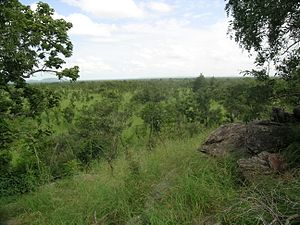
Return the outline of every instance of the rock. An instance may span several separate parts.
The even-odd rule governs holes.
[[[287,124],[268,121],[256,121],[245,124],[241,123],[233,123],[222,126],[212,133],[207,140],[199,150],[212,156],[223,156],[232,153],[239,159],[238,164],[242,174],[248,180],[252,180],[260,175],[267,175],[281,172],[285,170],[286,164],[282,156],[278,153],[282,149],[286,148],[293,140],[291,129]]]
[[[246,159],[239,159],[238,162],[239,167],[244,177],[248,179],[248,180],[252,180],[252,179],[262,175],[269,175],[275,173],[282,172],[286,167],[286,165],[283,158],[280,154],[276,153],[272,153],[266,152],[265,151],[260,153],[256,156]]]
[[[279,123],[268,121],[255,121],[247,124],[241,123],[235,123],[224,125],[219,128],[210,135],[207,140],[199,150],[204,153],[214,156],[222,156],[226,155],[231,152],[235,152],[239,155],[246,156],[258,154],[264,151],[274,152],[278,152],[279,150],[288,146],[290,142],[290,129],[287,125]]]
[[[280,108],[276,107],[273,107],[272,109],[271,116],[271,120],[274,122],[279,122],[284,121],[284,110]]]
[[[231,123],[233,124],[229,124],[223,125],[216,130],[211,134],[210,135],[207,140],[199,150],[204,153],[206,153],[213,156],[222,156],[236,149],[242,150],[246,150],[245,148],[244,141],[245,143],[244,137],[246,133],[246,128],[244,124],[242,123]]]
[[[281,108],[275,107],[272,108],[271,117],[271,121],[280,123],[284,123],[295,122],[295,114],[293,113],[285,112],[285,110]],[[296,107],[295,109],[297,109]]]
[[[293,111],[293,115],[296,121],[300,122],[300,106],[298,106],[294,108]]]
[[[283,124],[266,121],[255,121],[257,122],[252,122],[245,125],[246,127],[246,134],[244,138],[245,142],[245,146],[248,152],[252,153],[257,154],[264,151],[273,152],[277,152],[282,149],[288,146],[291,142],[292,137],[291,136],[291,130],[288,126]]]

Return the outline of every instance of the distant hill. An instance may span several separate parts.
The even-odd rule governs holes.
[[[45,79],[37,80],[27,80],[27,83],[55,83],[64,82],[68,82],[68,81],[67,79],[63,79],[59,80],[58,78],[43,78]]]

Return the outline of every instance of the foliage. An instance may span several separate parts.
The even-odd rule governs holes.
[[[72,106],[67,106],[63,111],[64,116],[65,120],[69,123],[72,123],[73,120],[75,115],[74,108],[74,104],[73,106],[71,105]]]
[[[271,86],[268,81],[264,82],[258,82],[253,80],[249,80],[246,82],[242,81],[238,83],[233,83],[228,86],[226,91],[225,91],[224,95],[227,95],[223,99],[223,104],[227,112],[227,117],[230,122],[232,122],[237,119],[243,121],[248,122],[255,119],[260,119],[265,117],[266,112],[271,111],[267,109],[270,107],[270,103],[269,99],[273,94],[273,90]]]
[[[176,110],[185,117],[187,121],[192,122],[196,121],[198,118],[199,113],[198,110],[197,104],[196,95],[191,89],[182,89],[177,92],[176,99]]]
[[[59,78],[67,77],[74,81],[78,78],[79,68],[77,67],[62,69],[65,62],[64,58],[71,57],[73,47],[67,33],[73,25],[62,19],[53,19],[54,11],[47,3],[38,2],[36,10],[32,10],[29,6],[25,6],[17,0],[7,1],[9,0],[0,1],[0,102],[1,106],[0,113],[0,159],[3,163],[2,168],[0,190],[1,194],[9,194],[28,191],[33,189],[41,180],[44,172],[45,166],[40,158],[41,154],[40,151],[45,147],[52,130],[50,122],[49,110],[58,107],[62,96],[56,91],[49,88],[42,88],[35,86],[26,84],[25,79],[32,77],[36,73],[40,72],[55,73]],[[44,114],[48,123],[48,128],[41,127]]]
[[[294,86],[296,80],[299,81],[300,67],[300,18],[300,3],[296,0],[277,0],[273,1],[263,0],[227,0],[226,9],[228,16],[233,18],[230,22],[229,31],[235,37],[235,41],[242,47],[249,51],[253,50],[257,53],[255,62],[258,68],[256,70],[246,71],[246,74],[251,74],[262,80],[268,79],[271,68],[271,64],[275,66],[275,74],[288,82],[287,86]],[[299,88],[298,90],[293,87],[288,87],[283,94],[296,99],[296,104],[299,104],[300,97]],[[276,97],[281,98],[282,94]]]
[[[164,145],[158,145],[150,152],[145,148],[132,149],[130,156],[120,156],[115,161],[115,170],[113,178],[109,172],[109,165],[102,161],[95,163],[88,174],[81,173],[71,179],[65,179],[42,187],[36,192],[21,196],[17,199],[4,199],[0,204],[0,213],[6,221],[17,221],[24,224],[91,224],[95,223],[104,224],[203,224],[214,216],[214,223],[219,222],[223,224],[261,224],[263,220],[267,225],[277,218],[283,225],[289,217],[299,212],[299,181],[291,177],[283,177],[283,180],[270,178],[261,183],[249,184],[241,184],[237,182],[239,176],[236,166],[231,158],[219,160],[207,157],[194,150],[205,140],[209,130],[193,138],[172,140],[167,140]]]
[[[277,222],[283,222],[299,210],[299,183],[296,179],[299,167],[299,138],[296,126],[294,141],[287,149],[287,158],[292,159],[289,165],[295,173],[287,174],[283,186],[280,180],[271,179],[257,188],[240,183],[236,166],[230,159],[223,160],[209,159],[195,151],[212,127],[227,121],[248,121],[254,119],[267,119],[270,107],[284,104],[287,109],[300,100],[295,94],[299,88],[299,74],[292,63],[275,61],[282,66],[286,63],[293,72],[280,75],[285,79],[267,79],[259,83],[255,79],[205,78],[202,74],[195,79],[148,80],[66,83],[26,85],[25,79],[40,71],[53,71],[59,78],[68,77],[74,80],[78,77],[78,67],[61,70],[65,60],[60,56],[71,57],[72,45],[67,35],[72,24],[52,18],[54,11],[46,3],[39,3],[36,12],[16,1],[0,1],[0,30],[4,37],[0,41],[0,195],[0,217],[7,219],[15,218],[19,224],[101,224],[137,224],[141,222],[148,224],[202,224],[207,217],[215,214],[216,220],[232,224],[249,224],[262,221],[270,223],[275,217]],[[259,48],[263,40],[247,38],[241,31],[237,39],[249,50],[253,47],[267,59],[267,53],[277,46],[278,50],[270,59],[275,60],[284,46],[279,43],[286,37],[274,34],[267,49]],[[228,12],[244,9],[240,2],[231,0],[227,5]],[[273,29],[273,19],[269,17],[271,26],[264,28],[263,33]],[[293,45],[286,54],[292,54],[298,45]],[[251,13],[272,13],[259,11],[259,7]],[[28,195],[15,196],[36,190]],[[266,61],[262,60],[258,64],[263,66]],[[2,196],[16,195],[11,199]],[[282,96],[279,100],[272,96]],[[259,6],[267,4],[264,0]],[[152,152],[146,150],[150,145]],[[238,11],[239,18],[243,11]],[[243,1],[249,3],[257,1]]]
[[[166,115],[165,110],[162,105],[161,103],[147,103],[144,107],[141,112],[141,117],[144,121],[144,122],[149,128],[149,142],[148,144],[150,148],[154,147],[155,143],[154,137],[159,137],[159,135],[166,121]]]
[[[44,3],[38,3],[35,11],[15,0],[9,1],[0,1],[0,31],[1,35],[0,44],[0,91],[1,115],[2,119],[1,124],[2,128],[6,127],[6,130],[1,129],[0,134],[3,138],[2,141],[10,139],[8,132],[10,123],[9,120],[19,117],[34,117],[39,115],[47,108],[52,108],[58,105],[60,98],[58,94],[53,91],[39,89],[25,84],[25,78],[29,78],[34,74],[38,72],[54,72],[60,77],[65,76],[70,78],[75,81],[78,76],[78,67],[59,71],[65,62],[62,57],[70,57],[72,53],[72,44],[68,37],[67,32],[73,25],[61,19],[53,19],[54,10],[48,5]]]
[[[165,100],[164,92],[156,86],[152,84],[148,86],[141,90],[135,95],[134,100],[137,102],[144,104],[149,102],[153,102],[157,103],[162,101]]]
[[[232,30],[236,41],[249,52],[253,48],[258,54],[255,62],[260,66],[264,66],[272,61],[276,64],[277,74],[287,79],[292,77],[295,73],[299,73],[299,60],[300,54],[299,50],[300,32],[300,6],[299,1],[294,1],[286,0],[282,1],[252,0],[228,0],[226,6],[227,15],[233,18],[230,24],[230,30]]]
[[[150,152],[145,149],[138,151],[132,151],[132,159],[139,163],[139,173],[130,173],[133,169],[128,167],[133,163],[124,157],[116,158],[114,178],[109,175],[109,166],[101,161],[94,166],[90,174],[80,174],[72,179],[62,180],[53,184],[42,187],[38,192],[23,196],[9,209],[0,207],[5,216],[9,217],[15,212],[16,217],[26,224],[26,219],[30,218],[29,223],[39,223],[50,224],[65,223],[70,224],[74,223],[79,224],[103,223],[108,224],[125,224],[136,217],[140,217],[152,224],[163,224],[168,220],[173,223],[188,224],[208,212],[221,205],[220,202],[224,202],[233,194],[230,177],[223,179],[227,172],[227,165],[218,163],[214,160],[205,161],[201,164],[197,163],[205,158],[193,150],[205,136],[201,135],[191,139],[167,142],[165,146],[157,146],[155,150]],[[37,216],[29,217],[37,211],[41,212]],[[30,211],[22,211],[30,207]],[[14,207],[21,209],[16,212]],[[195,194],[196,198],[191,198]]]
[[[3,182],[1,187],[5,187],[2,193],[6,195],[34,190],[37,186],[79,173],[84,169],[87,173],[97,161],[108,163],[115,172],[115,162],[121,156],[129,151],[151,147],[152,149],[170,139],[194,137],[208,128],[221,124],[227,120],[238,121],[242,120],[246,121],[250,118],[269,118],[268,112],[271,106],[281,104],[276,101],[268,102],[268,96],[274,91],[281,92],[282,85],[278,82],[274,83],[275,90],[270,88],[269,84],[258,82],[253,79],[207,78],[201,76],[196,79],[163,80],[113,81],[42,84],[29,85],[24,88],[9,87],[13,90],[30,93],[32,105],[29,100],[20,97],[16,105],[9,95],[3,94],[3,107],[1,112],[1,152],[0,157]],[[19,107],[22,114],[13,116],[10,111]],[[286,107],[290,107],[290,102],[285,102]],[[137,167],[133,160],[133,168]],[[142,99],[140,95],[148,97]],[[295,145],[289,147],[294,150]],[[13,192],[7,190],[11,184],[10,188]],[[225,117],[230,114],[235,116]]]
[[[1,86],[5,86],[10,82],[15,83],[17,86],[24,85],[24,79],[29,78],[34,74],[38,72],[54,72],[60,77],[64,76],[69,77],[73,80],[76,80],[78,76],[78,66],[71,69],[66,69],[60,72],[58,71],[65,62],[60,56],[70,57],[72,53],[72,44],[68,37],[67,32],[73,25],[61,19],[53,19],[54,10],[46,3],[38,3],[35,11],[31,10],[30,7],[22,5],[19,1],[15,0],[9,1],[0,1],[0,31],[1,35],[0,46],[0,82]]]
[[[112,97],[114,98],[106,98],[99,102],[91,106],[87,109],[82,112],[81,116],[77,122],[76,127],[76,134],[77,140],[80,144],[82,146],[80,150],[77,154],[78,159],[83,163],[87,165],[93,160],[99,158],[103,157],[111,166],[113,171],[112,162],[117,156],[119,147],[121,142],[122,134],[123,130],[126,128],[130,113],[127,109],[123,111],[120,106],[120,102],[118,98]]]
[[[292,126],[292,131],[290,135],[292,139],[292,141],[288,147],[281,153],[284,155],[290,169],[296,169],[296,170],[300,168],[300,125],[299,123]]]

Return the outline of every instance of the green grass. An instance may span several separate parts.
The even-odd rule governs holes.
[[[3,219],[3,224],[97,224],[123,224],[171,224],[203,224],[203,220],[213,215],[217,220],[222,221],[226,224],[260,224],[258,217],[259,213],[268,219],[269,215],[262,210],[258,212],[252,211],[252,201],[242,201],[244,195],[259,198],[261,191],[270,189],[271,193],[274,182],[267,182],[268,185],[262,185],[259,193],[251,186],[247,188],[236,181],[237,173],[234,162],[229,159],[214,159],[200,153],[196,150],[206,137],[208,132],[204,133],[194,138],[168,141],[159,145],[151,151],[144,149],[130,149],[115,161],[115,168],[113,177],[107,164],[103,161],[95,162],[89,172],[81,174],[43,186],[36,191],[19,197],[2,199],[0,205],[0,215]],[[277,186],[276,193],[281,193],[280,197],[289,195],[295,202],[299,197],[299,182],[294,180],[290,189],[285,190],[284,182]],[[251,218],[244,215],[249,210]]]

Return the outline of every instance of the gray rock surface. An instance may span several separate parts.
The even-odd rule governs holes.
[[[207,140],[199,149],[202,152],[214,156],[222,156],[226,155],[231,152],[235,152],[241,155],[246,156],[248,153],[248,156],[259,154],[259,153],[265,151],[272,152],[277,152],[281,149],[287,147],[290,142],[290,128],[285,124],[268,121],[255,121],[246,124],[242,123],[235,123],[224,125],[219,128],[210,135]]]
[[[230,153],[234,153],[237,157],[240,170],[244,177],[248,180],[252,180],[261,175],[267,175],[281,172],[285,169],[286,165],[282,156],[278,153],[282,149],[288,146],[291,142],[291,130],[287,124],[279,123],[268,121],[256,121],[245,124],[243,123],[234,123],[221,126],[210,135],[205,143],[198,149],[202,152],[215,157],[224,156],[228,155]]]
[[[246,128],[244,124],[240,123],[231,123],[233,124],[229,124],[223,125],[216,130],[211,134],[210,135],[205,143],[199,149],[201,152],[206,153],[213,156],[223,156],[230,152],[235,151],[233,150],[239,149],[239,151],[245,151],[244,137],[246,133]]]
[[[250,180],[257,178],[257,176],[265,175],[269,175],[275,173],[281,172],[285,169],[286,165],[282,156],[278,153],[261,152],[256,156],[251,157],[246,159],[239,159],[238,162],[239,167],[244,177]]]
[[[299,122],[300,120],[300,106],[298,106],[293,109],[293,113],[295,120]]]

